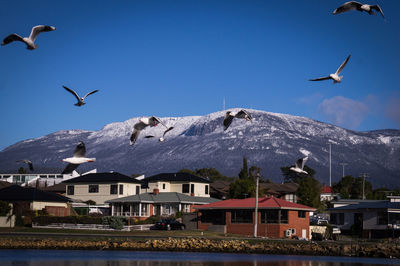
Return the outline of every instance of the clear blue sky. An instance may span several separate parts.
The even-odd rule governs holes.
[[[38,49],[29,52],[19,41],[0,47],[0,112],[1,116],[0,149],[19,141],[44,135],[63,129],[99,130],[106,124],[139,116],[177,116],[202,115],[221,110],[224,96],[227,108],[240,107],[304,116],[356,130],[400,129],[400,15],[400,0],[369,0],[369,3],[380,3],[387,20],[356,11],[333,16],[332,11],[346,1],[342,0],[223,1],[219,0],[185,1],[82,1],[41,1],[2,0],[0,4],[0,40],[12,33],[28,36],[33,26],[41,24],[56,26],[57,31],[40,34],[37,39]],[[353,54],[343,73],[343,83],[333,85],[331,81],[311,82],[307,80],[334,72],[349,54]],[[75,98],[63,89],[62,84],[75,89],[80,95],[97,88],[100,92],[88,97],[86,106],[74,107]]]

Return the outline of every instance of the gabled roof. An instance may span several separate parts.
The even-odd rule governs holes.
[[[140,184],[142,183],[138,180],[132,177],[127,176],[117,172],[108,172],[104,173],[93,173],[87,174],[74,178],[73,178],[62,182],[65,183],[69,184],[80,183],[86,184],[101,183],[135,183]]]
[[[258,209],[287,209],[300,210],[315,211],[315,209],[311,207],[291,202],[277,198],[273,197],[264,197],[258,199]],[[246,199],[231,199],[212,203],[195,208],[199,209],[255,209],[255,198],[248,198]]]
[[[193,175],[189,173],[183,173],[179,172],[177,173],[163,173],[148,177],[143,179],[143,182],[147,183],[160,181],[171,182],[187,182],[208,183],[212,183],[209,179]]]
[[[332,188],[329,186],[325,186],[324,184],[321,192],[322,193],[328,193],[326,194],[330,193],[333,193]]]
[[[30,201],[52,202],[68,202],[71,200],[68,198],[55,193],[43,191],[32,187],[27,187],[27,188],[16,185],[11,186],[7,187],[0,190],[0,200],[10,202],[23,201],[27,201],[32,202]]]
[[[285,183],[281,184],[273,183],[260,183],[260,189],[262,189],[266,191],[266,192],[270,192],[282,194],[296,193],[299,187],[299,184],[295,183]]]
[[[65,193],[66,191],[66,184],[62,183],[58,183],[60,184],[56,184],[52,186],[41,188],[43,191],[52,192],[61,193]]]
[[[218,199],[207,197],[199,197],[189,196],[185,194],[174,192],[161,192],[157,194],[151,193],[144,193],[130,196],[126,197],[118,198],[106,201],[106,203],[183,203],[202,204],[214,202],[218,201]]]

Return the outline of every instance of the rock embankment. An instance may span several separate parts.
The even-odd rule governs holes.
[[[221,240],[201,238],[174,238],[162,239],[140,240],[130,239],[120,240],[112,239],[114,240],[66,239],[54,239],[50,238],[30,239],[0,238],[0,248],[5,249],[81,249],[104,250],[127,250],[176,251],[199,252],[221,252],[244,253],[293,255],[343,256],[373,257],[386,258],[400,258],[400,243],[381,242],[377,243],[355,243],[290,241],[237,240]]]

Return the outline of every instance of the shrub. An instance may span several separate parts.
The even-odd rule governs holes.
[[[8,202],[2,201],[0,201],[0,216],[4,216],[8,215],[11,209],[11,207]]]
[[[127,222],[127,218],[126,217],[110,216],[106,216],[108,217],[103,217],[102,220],[103,224],[108,225],[112,228],[115,229],[119,230],[123,228],[123,227],[126,223]]]

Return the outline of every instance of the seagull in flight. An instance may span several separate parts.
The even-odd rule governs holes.
[[[80,164],[88,162],[92,162],[96,161],[96,158],[86,158],[85,156],[86,152],[86,148],[84,143],[83,142],[79,142],[74,151],[73,157],[67,158],[62,160],[63,162],[67,162],[69,163],[66,167],[61,174],[69,174],[73,172]]]
[[[26,44],[28,50],[33,50],[39,47],[34,43],[38,35],[42,32],[47,32],[56,30],[56,28],[52,26],[43,25],[39,25],[34,27],[33,26],[31,33],[29,37],[22,37],[15,33],[11,34],[5,38],[1,44],[3,46],[8,44],[14,41],[18,41],[22,42]]]
[[[27,164],[29,167],[30,171],[34,171],[33,165],[31,161],[26,159],[22,160],[18,160],[15,162],[21,162]]]
[[[245,121],[249,121],[253,118],[252,117],[247,111],[242,109],[238,112],[237,113],[232,111],[227,111],[224,118],[223,123],[224,127],[224,131],[228,129],[234,118],[239,118],[247,120]]]
[[[88,93],[83,97],[81,97],[73,90],[65,86],[62,87],[65,89],[75,96],[78,101],[75,105],[74,103],[74,105],[79,107],[87,103],[84,102],[84,101],[86,97],[99,91],[100,90],[95,90]]]
[[[383,18],[384,18],[384,15],[382,10],[379,5],[374,5],[364,4],[354,1],[350,1],[343,4],[343,5],[334,10],[333,14],[335,15],[341,13],[353,10],[357,10],[361,12],[366,11],[364,12],[368,12],[371,15],[375,14],[373,10],[380,13]]]
[[[296,167],[291,167],[290,170],[291,170],[298,173],[307,174],[305,175],[309,174],[307,172],[303,170],[305,164],[308,159],[308,157],[303,157],[305,158],[301,158],[296,161],[295,166]]]
[[[161,121],[160,119],[154,116],[152,116],[148,118],[143,118],[139,119],[139,122],[134,125],[134,128],[132,133],[130,137],[130,144],[131,146],[134,145],[141,131],[142,130],[148,126],[149,126],[153,127],[158,125],[160,123],[165,127],[167,128]]]
[[[343,77],[344,76],[339,76],[339,75],[348,62],[351,56],[350,54],[346,59],[339,67],[334,74],[330,74],[329,76],[313,79],[310,79],[310,81],[318,81],[332,79],[333,81],[333,83],[340,83]]]
[[[159,141],[162,142],[166,139],[164,139],[166,133],[173,129],[175,127],[170,127],[168,128],[164,131],[163,136],[159,138]],[[154,136],[152,135],[147,135],[149,136],[145,136],[145,138],[154,138]]]

